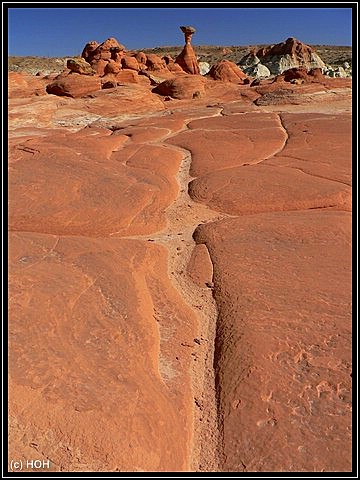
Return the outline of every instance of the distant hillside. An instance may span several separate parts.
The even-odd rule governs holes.
[[[33,74],[40,72],[47,74],[55,72],[60,72],[65,68],[67,59],[72,57],[52,58],[54,57],[14,56],[8,57],[8,71],[24,71]],[[195,50],[200,61],[206,61],[211,65],[222,59],[227,59],[237,63],[243,56],[249,52],[250,48],[255,47],[260,48],[268,45],[260,45],[240,46],[222,46],[194,45]],[[342,65],[345,61],[352,65],[352,47],[345,46],[312,45],[325,63],[333,66]],[[141,49],[145,53],[154,53],[160,56],[169,55],[175,58],[181,51],[184,46],[164,46],[148,49]],[[131,53],[135,52],[140,50],[132,50]]]
[[[49,57],[23,56],[8,56],[8,71],[21,71],[33,74],[34,75],[39,72],[46,74],[57,72],[61,72],[66,66],[67,59],[73,57],[65,57],[61,58]]]
[[[238,63],[241,58],[249,52],[251,48],[261,48],[269,45],[263,44],[257,44],[259,45],[239,46],[219,46],[197,45],[193,45],[200,62],[201,61],[206,61],[211,64],[215,63],[224,58],[232,61]],[[341,65],[345,62],[352,63],[352,47],[342,46],[312,45],[324,62],[330,65]],[[174,59],[181,51],[184,46],[164,46],[151,49],[143,49],[144,53],[155,53],[160,56],[167,55],[171,55]],[[224,53],[228,50],[232,52]]]

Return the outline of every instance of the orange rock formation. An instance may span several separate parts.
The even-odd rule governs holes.
[[[285,81],[260,81],[258,86],[219,81],[192,74],[170,72],[163,60],[141,54],[132,57],[142,66],[138,72],[118,42],[88,43],[82,57],[95,60],[111,73],[90,75],[66,71],[55,80],[15,73],[9,75],[9,460],[39,459],[51,464],[46,472],[351,472],[351,466],[351,138],[351,80],[339,78],[299,85]],[[46,94],[50,80],[59,88],[55,95]],[[162,66],[144,75],[149,67]]]
[[[181,53],[176,57],[175,63],[179,64],[183,70],[187,73],[194,74],[199,74],[200,71],[195,52],[191,44],[192,35],[196,32],[195,28],[190,26],[181,26],[180,28],[184,34],[185,38],[185,45]]]

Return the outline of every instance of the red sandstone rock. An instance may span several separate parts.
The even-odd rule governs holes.
[[[316,208],[334,207],[344,210],[351,211],[351,190],[349,186],[325,179],[305,174],[295,168],[258,165],[251,165],[230,169],[219,170],[193,180],[189,185],[189,194],[195,200],[206,204],[213,209],[235,215],[245,215],[263,212],[301,210]]]
[[[336,114],[336,122],[333,115],[314,113],[283,113],[282,120],[288,136],[285,150],[266,160],[264,164],[292,167],[301,171],[308,175],[329,180],[335,182],[340,186],[351,186],[351,116],[347,114]]]
[[[53,80],[59,80],[65,78],[69,77],[68,76],[71,72],[71,70],[67,68],[65,68],[62,72],[57,75],[54,75],[56,76],[48,79]]]
[[[143,78],[143,77],[147,78],[150,82],[151,85],[158,85],[165,81],[166,80],[173,79],[175,74],[171,72],[166,68],[167,69],[155,71],[155,73],[146,69],[145,71],[144,69],[139,71],[139,78]]]
[[[174,98],[181,99],[199,98],[205,94],[205,85],[206,81],[203,77],[199,76],[181,75],[181,76],[171,79],[165,81],[161,83],[153,89],[153,92],[165,96],[169,96]]]
[[[304,83],[314,83],[312,82],[325,83],[325,77],[322,73],[320,68],[313,69],[308,71],[305,67],[299,67],[295,68],[289,69],[284,72],[276,77],[274,81],[278,82],[282,80],[286,82],[295,83],[296,80],[300,80]]]
[[[311,77],[313,77],[313,81],[319,82],[323,82],[327,80],[326,79],[322,72],[323,71],[319,68],[315,68],[308,71],[308,75]]]
[[[227,81],[230,82],[243,84],[245,83],[249,83],[248,78],[242,71],[235,63],[228,60],[222,60],[216,64],[212,66],[208,74],[212,78],[215,80]]]
[[[123,69],[129,69],[137,71],[140,69],[139,64],[136,58],[134,57],[128,56],[124,56],[121,60],[121,65]]]
[[[206,288],[208,284],[211,284],[213,280],[213,268],[210,256],[207,247],[203,244],[197,244],[193,249],[191,257],[187,266],[187,273],[193,282],[197,285],[201,287]]]
[[[18,160],[14,165],[9,179],[11,192],[9,196],[9,225],[12,230],[28,230],[45,233],[99,236],[120,235],[131,235],[157,231],[165,226],[164,210],[176,197],[178,188],[174,176],[180,163],[181,153],[163,147],[148,145],[140,147],[129,145],[123,146],[130,139],[123,135],[109,135],[111,131],[102,129],[98,132],[90,129],[71,134],[60,135],[47,139],[36,139],[25,142],[23,149],[17,150]],[[29,191],[22,188],[25,183],[33,186]],[[166,172],[163,169],[163,156],[167,162]],[[94,217],[94,213],[101,210],[102,214]],[[26,208],[30,200],[31,208]],[[34,150],[37,154],[27,153]],[[66,182],[62,181],[66,174]]]
[[[93,58],[93,54],[96,49],[99,45],[99,43],[95,41],[89,41],[85,46],[82,52],[81,57],[83,57],[88,63]]]
[[[144,69],[147,68],[146,65],[147,57],[145,53],[143,52],[137,52],[134,56],[134,57],[137,61],[140,69]]]
[[[190,26],[183,26],[179,28],[183,31],[185,38],[185,45],[181,53],[177,57],[175,61],[176,64],[179,64],[183,71],[190,74],[200,74],[200,71],[195,52],[191,45],[191,38],[193,34],[196,30]]]
[[[125,48],[125,47],[118,42],[115,38],[109,38],[103,42],[99,45],[96,48],[93,53],[93,58],[96,59],[100,59],[100,58],[109,60],[112,59],[112,53],[124,52]]]
[[[350,290],[351,270],[351,213],[317,210],[249,215],[201,226],[195,233],[196,242],[207,244],[214,267],[214,294],[218,307],[218,316],[215,364],[216,377],[219,385],[219,415],[221,428],[223,433],[220,470],[227,472],[349,472],[351,468],[351,298]]]
[[[119,72],[116,77],[127,74],[125,81],[121,81],[121,77],[117,82],[121,83],[121,88],[117,88],[115,91],[109,92],[105,90],[100,90],[93,93],[85,99],[78,99],[72,108],[76,108],[75,112],[86,112],[87,115],[95,115],[103,118],[103,124],[107,125],[110,118],[127,118],[132,115],[146,116],[164,110],[164,102],[156,95],[152,94],[148,86],[130,83],[132,76],[137,76],[135,71],[127,70]]]
[[[128,69],[126,70],[122,70],[117,73],[115,77],[117,81],[118,85],[120,85],[130,83],[140,83],[140,79],[139,76],[136,71]]]
[[[117,74],[121,71],[121,65],[120,65],[116,62],[114,60],[110,60],[105,66],[104,71],[104,75],[112,74],[116,75]]]
[[[96,72],[100,76],[104,75],[107,62],[111,61],[115,62],[120,65],[121,58],[123,57],[125,51],[125,47],[119,43],[115,38],[109,38],[102,43],[97,45],[97,42],[91,42],[86,45],[82,53],[82,57],[84,57],[87,62],[91,64],[92,67]]]
[[[195,52],[190,44],[186,44],[183,49],[179,56],[176,58],[175,63],[181,67],[184,72],[191,74],[200,74],[200,70],[198,64]]]
[[[179,146],[191,152],[192,156],[192,161],[190,169],[190,176],[196,177],[219,170],[243,165],[245,163],[255,163],[260,160],[269,157],[281,149],[286,139],[286,134],[282,128],[277,115],[273,113],[264,114],[254,113],[247,113],[242,115],[231,115],[224,117],[217,117],[191,121],[188,125],[188,130],[180,133],[165,141],[170,144]]]
[[[101,89],[101,82],[99,77],[95,76],[87,76],[81,75],[77,73],[73,73],[61,79],[55,80],[52,84],[47,85],[46,89],[47,93],[56,95],[60,96],[81,97],[97,90]]]
[[[169,56],[164,56],[163,59],[164,60],[167,67],[170,72],[181,72],[183,73],[184,71],[178,63],[174,63],[176,62]]]
[[[283,77],[279,77],[279,80],[275,81],[269,79],[260,81],[260,85],[252,88],[261,95],[255,101],[255,105],[268,105],[285,104],[304,105],[309,104],[309,106],[314,103],[314,97],[316,94],[316,103],[318,106],[321,102],[332,104],[337,100],[346,99],[349,95],[351,91],[351,83],[350,79],[337,78],[335,79],[325,77],[325,80],[318,82],[318,78],[316,72],[314,76],[307,75],[311,83],[304,83],[297,85],[288,82],[284,82]]]
[[[35,446],[38,457],[51,463],[50,471],[153,471],[350,472],[351,385],[350,322],[351,218],[349,212],[331,210],[349,208],[351,121],[349,99],[351,82],[326,84],[293,85],[285,82],[280,85],[291,104],[256,106],[250,101],[280,86],[263,82],[259,87],[206,80],[206,94],[195,102],[190,98],[171,102],[169,106],[144,86],[130,84],[109,90],[99,90],[84,98],[46,96],[9,99],[9,222],[10,230],[9,275],[9,459],[32,459]],[[192,173],[203,188],[205,205],[193,201],[186,196],[190,160]],[[218,318],[199,314],[206,309],[208,288],[215,293]],[[265,206],[278,212],[243,214],[248,206]],[[242,216],[213,223],[229,210]],[[209,379],[216,368],[216,397]],[[197,245],[192,251],[194,227],[206,222],[194,235]],[[299,211],[278,211],[285,208],[311,208]],[[220,214],[205,206],[216,204]],[[139,239],[110,238],[139,235]],[[206,347],[215,343],[215,355]],[[209,391],[215,401],[206,403]],[[208,329],[205,319],[215,320]],[[214,452],[205,448],[215,443]],[[217,338],[208,334],[213,327]],[[208,368],[202,363],[207,354]]]
[[[339,116],[339,126],[334,125],[332,118],[327,115],[306,115],[307,123],[301,124],[302,116],[289,114],[280,117],[276,114],[247,113],[242,115],[199,120],[189,123],[189,130],[169,139],[168,143],[178,145],[191,151],[193,158],[190,174],[199,177],[190,183],[189,192],[194,200],[205,203],[213,209],[236,215],[250,214],[268,211],[332,207],[345,210],[351,210],[351,189],[349,185],[350,159],[350,128],[348,116]],[[313,151],[319,151],[314,161]],[[227,134],[226,141],[220,139],[225,137],[225,130]],[[200,147],[207,144],[206,150]]]
[[[89,471],[99,472],[138,471],[189,471],[193,402],[190,379],[192,358],[190,349],[184,349],[181,343],[192,344],[196,329],[196,320],[193,313],[169,281],[167,270],[167,251],[165,247],[135,240],[48,235],[17,231],[10,235],[9,285],[10,345],[9,372],[9,456],[23,461],[24,471],[32,470],[26,466],[26,460],[33,457],[36,444],[36,459],[51,462],[46,471],[66,472]]]
[[[37,96],[46,94],[45,87],[47,82],[46,79],[41,78],[37,77],[35,78],[29,74],[17,72],[9,72],[8,79],[9,79],[8,90],[8,94],[9,98],[22,98],[29,97],[35,95]]]
[[[165,71],[167,70],[165,62],[162,58],[155,54],[147,54],[146,59],[146,64],[148,71],[153,72]]]
[[[111,75],[106,75],[106,76],[102,78],[102,89],[114,88],[117,87],[117,82],[115,78]]]
[[[100,59],[96,60],[92,60],[91,63],[92,68],[94,69],[97,75],[102,76],[105,74],[105,69],[108,63],[108,60]]]
[[[122,119],[137,116],[146,116],[165,110],[164,103],[158,96],[151,93],[148,85],[121,82],[121,87],[110,91],[98,90],[83,97],[71,98],[66,96],[48,95],[35,96],[24,98],[10,98],[8,119],[10,136],[28,136],[32,138],[60,131],[76,131],[98,120],[107,125],[111,118]],[[37,82],[43,82],[37,77],[32,77]],[[104,76],[99,82],[107,81]],[[108,80],[115,78],[109,75]],[[144,81],[148,82],[148,78],[144,77]],[[128,77],[126,81],[132,81]]]
[[[260,59],[266,56],[283,55],[289,54],[304,58],[304,60],[310,61],[311,54],[315,52],[313,48],[292,37],[290,37],[285,41],[275,45],[259,49],[256,54]]]

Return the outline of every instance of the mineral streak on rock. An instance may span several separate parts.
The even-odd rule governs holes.
[[[258,50],[256,54],[260,61],[270,69],[271,73],[275,75],[283,73],[285,70],[296,67],[304,67],[308,70],[315,68],[324,68],[325,64],[313,48],[296,39],[297,38],[290,37],[284,42]]]

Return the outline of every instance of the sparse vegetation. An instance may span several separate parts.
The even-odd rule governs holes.
[[[61,72],[65,67],[68,58],[77,58],[73,56],[59,58],[27,56],[28,57],[14,56],[8,57],[8,71],[24,71],[34,75],[39,71],[46,74]],[[236,63],[254,47],[258,49],[267,45],[260,45],[238,46],[222,46],[194,45],[199,61],[203,61],[207,62],[211,65],[222,59],[230,60]],[[342,65],[347,62],[352,66],[352,47],[345,46],[312,45],[325,63],[333,66]],[[178,46],[166,46],[147,49],[132,50],[131,53],[138,51],[142,51],[145,53],[154,53],[160,56],[170,55],[174,58],[182,51],[183,45]],[[230,50],[229,54],[225,52]]]
[[[76,58],[74,57],[54,57],[18,56],[8,56],[8,71],[24,71],[30,73],[34,75],[39,71],[46,74],[53,73],[59,73],[66,67],[66,63],[68,58]]]

